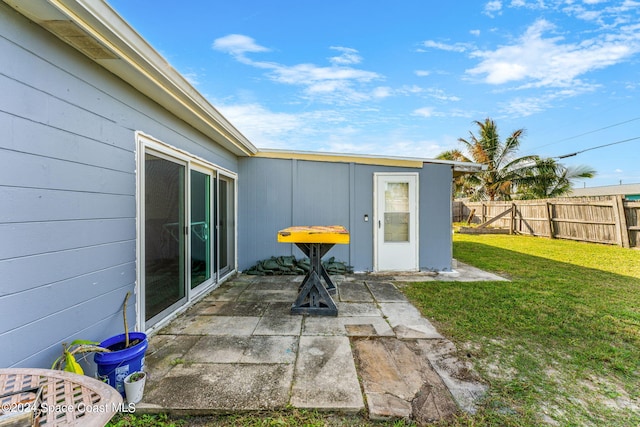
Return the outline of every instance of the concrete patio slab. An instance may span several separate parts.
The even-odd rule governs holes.
[[[156,335],[149,340],[149,347],[146,354],[145,361],[145,369],[148,375],[148,382],[152,383],[164,377],[174,365],[176,361],[184,360],[187,354],[200,338],[199,336],[181,335]]]
[[[293,374],[293,364],[201,364],[191,363],[175,366],[161,379],[153,384],[150,390],[145,391],[144,403],[150,408],[170,408],[173,413],[199,414],[223,411],[273,409],[287,406],[289,399],[289,390]]]
[[[426,338],[432,338],[439,339],[443,338],[429,321],[423,317],[420,313],[413,305],[408,302],[381,302],[380,307],[387,320],[399,338],[403,339]]]
[[[252,334],[261,318],[260,317],[238,316],[187,316],[189,318],[181,322],[179,318],[166,327],[164,332],[171,334],[204,335],[225,335],[248,336]]]
[[[347,412],[366,410],[371,418],[411,418],[420,423],[447,418],[450,414],[460,410],[471,412],[486,389],[467,361],[457,359],[455,346],[437,331],[404,296],[388,275],[356,274],[332,278],[339,289],[334,299],[338,307],[338,316],[292,315],[290,311],[303,276],[260,277],[241,275],[223,284],[151,337],[146,359],[146,369],[149,375],[144,400],[135,407],[142,412],[166,412],[200,414],[246,410],[280,409],[291,407]],[[460,277],[487,277],[463,268]],[[413,274],[414,279],[425,280],[434,274]]]
[[[262,316],[271,303],[262,301],[207,301],[199,304],[190,311],[190,314],[210,315],[229,316]]]
[[[382,282],[370,280],[366,280],[365,282],[377,302],[406,302],[407,300],[405,296],[390,282]]]
[[[298,293],[296,286],[291,289],[262,289],[254,286],[251,292],[244,292],[238,297],[238,301],[260,301],[281,302],[294,301]]]
[[[374,300],[373,296],[365,284],[361,281],[356,282],[354,281],[344,281],[338,288],[339,295],[340,301],[352,303],[365,302],[373,302]]]
[[[289,364],[295,362],[298,340],[298,336],[252,336],[248,337],[230,336],[202,336],[189,351],[188,361],[195,363],[228,363],[269,364],[278,363]]]
[[[299,336],[301,332],[303,317],[301,316],[291,316],[287,313],[280,316],[263,316],[260,320],[254,331],[254,335],[270,335],[274,336],[283,335],[287,336],[291,335],[295,336]],[[288,304],[289,308],[292,304]]]
[[[348,303],[339,301],[336,304],[338,308],[338,317],[355,317],[357,316],[362,317],[381,317],[381,313],[380,310],[375,303],[352,302]]]
[[[255,278],[251,278],[251,280],[235,280],[226,282],[221,286],[213,291],[202,300],[205,301],[210,300],[219,301],[236,301],[239,295],[245,291],[249,285],[255,281]]]
[[[361,325],[368,326],[368,330],[372,330],[374,336],[395,336],[394,332],[387,322],[381,317],[375,317],[369,316],[355,317],[334,317],[330,318],[314,317],[306,317],[301,335],[312,336],[350,336],[354,333],[361,337],[363,333],[358,333],[355,328],[348,328],[348,326],[354,326]]]
[[[300,340],[298,357],[294,375],[294,382],[291,392],[291,405],[300,408],[314,408],[347,412],[356,412],[364,408],[364,404],[351,351],[349,339],[345,337],[323,336],[301,336]]]
[[[354,350],[371,418],[406,417],[423,423],[451,419],[459,409],[444,383],[421,352],[418,340],[399,340],[395,338],[381,338],[374,340],[354,340]]]

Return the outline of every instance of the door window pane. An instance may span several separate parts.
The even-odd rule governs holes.
[[[385,198],[384,203],[385,207],[384,218],[384,242],[409,242],[409,222],[410,218],[409,207],[409,183],[405,182],[388,182],[385,186]]]
[[[164,310],[185,297],[185,235],[184,231],[185,223],[185,196],[184,192],[185,166],[150,154],[145,153],[145,249],[145,320],[149,320]]]
[[[211,278],[211,261],[210,210],[211,205],[210,194],[210,175],[193,170],[191,172],[191,284],[192,289]]]

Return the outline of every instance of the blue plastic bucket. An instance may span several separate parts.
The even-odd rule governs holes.
[[[97,374],[99,379],[115,388],[124,397],[125,393],[124,386],[124,378],[129,374],[138,371],[143,371],[144,367],[144,358],[148,345],[146,334],[139,332],[129,332],[129,341],[141,340],[140,342],[128,348],[124,348],[125,338],[125,334],[121,334],[107,339],[100,343],[100,346],[112,350],[111,352],[95,353],[94,360],[97,366]]]

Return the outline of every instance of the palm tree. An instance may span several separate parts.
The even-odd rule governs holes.
[[[541,158],[536,161],[534,168],[529,171],[529,176],[523,176],[519,181],[518,192],[521,199],[538,199],[559,197],[569,192],[573,185],[573,181],[578,179],[591,178],[597,174],[595,170],[587,166],[582,165],[571,167],[567,167],[557,162],[551,158]]]
[[[471,131],[469,139],[459,138],[469,156],[458,150],[451,150],[438,155],[438,159],[475,162],[486,165],[486,170],[473,175],[458,177],[455,182],[455,196],[469,197],[473,200],[510,200],[516,190],[520,198],[540,198],[557,197],[567,193],[572,187],[572,181],[579,178],[589,178],[594,176],[595,172],[592,168],[585,166],[569,168],[550,158],[542,158],[536,155],[516,157],[525,129],[519,129],[511,133],[502,143],[495,122],[488,117],[484,122],[473,121],[480,128],[476,136]]]
[[[522,176],[527,176],[539,157],[533,156],[515,157],[520,145],[520,140],[525,133],[525,129],[519,129],[511,133],[502,143],[495,122],[488,117],[484,122],[473,121],[479,127],[478,136],[470,132],[470,139],[459,138],[459,142],[463,143],[470,156],[472,161],[486,165],[487,169],[475,175],[477,182],[470,197],[474,200],[510,200],[512,189]]]
[[[459,198],[471,198],[475,192],[475,188],[480,184],[480,181],[476,175],[462,175],[462,174],[454,178],[454,197]],[[463,162],[473,162],[463,154],[460,150],[455,149],[453,150],[445,151],[436,157],[436,159]]]

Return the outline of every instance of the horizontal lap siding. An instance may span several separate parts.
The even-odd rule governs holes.
[[[139,130],[230,170],[237,171],[237,159],[233,154],[214,145],[211,141],[117,78],[4,5],[0,4],[0,104],[0,309],[0,367],[15,366],[49,367],[62,348],[59,344],[79,338],[99,341],[123,331],[122,305],[126,291],[135,291],[136,271],[136,162],[135,131]],[[135,297],[129,300],[128,319],[132,328],[136,319]]]

